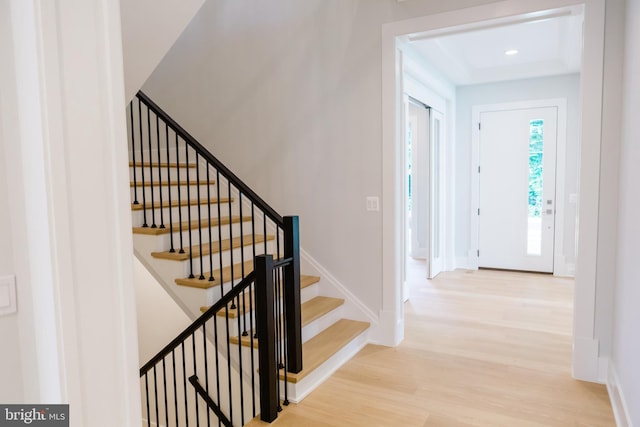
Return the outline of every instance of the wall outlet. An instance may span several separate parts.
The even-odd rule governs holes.
[[[379,201],[379,197],[375,196],[368,196],[366,199],[366,207],[367,211],[376,211],[376,212],[380,210]]]

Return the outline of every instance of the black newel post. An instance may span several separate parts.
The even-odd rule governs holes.
[[[260,417],[262,421],[271,422],[277,418],[279,398],[277,390],[278,382],[278,372],[276,362],[276,341],[274,307],[275,290],[273,276],[273,255],[259,255],[254,258],[256,279],[255,285],[256,307],[256,321],[259,356],[260,390]]]
[[[302,369],[301,305],[300,300],[300,260],[299,237],[299,220],[298,216],[289,216],[284,218],[284,255],[285,259],[292,258],[292,262],[284,267],[284,299],[286,318],[287,348],[287,371],[293,373],[299,373]]]

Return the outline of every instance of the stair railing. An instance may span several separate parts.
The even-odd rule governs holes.
[[[272,253],[276,259],[296,255],[297,263],[286,277],[288,289],[299,289],[299,243],[297,218],[286,220],[280,215],[145,94],[140,91],[129,105],[128,120],[130,163],[132,174],[133,210],[142,212],[142,228],[169,229],[170,253],[177,254],[189,262],[189,278],[219,283],[220,297],[253,270],[252,260],[259,254]],[[300,372],[301,366],[300,330],[291,321],[289,328],[291,335],[289,342],[294,344],[288,351],[298,353],[292,364],[292,372]],[[290,303],[289,310],[299,310],[299,299],[294,302],[295,295],[287,294],[284,301]],[[252,312],[252,307],[245,307],[247,301],[237,300],[231,306],[245,312]],[[242,336],[247,336],[254,321],[243,318]],[[291,319],[300,318],[299,313],[293,312]],[[188,206],[185,213],[181,207]]]
[[[293,257],[274,262],[272,255],[260,255],[255,258],[255,269],[143,366],[140,370],[144,414],[146,426],[229,425],[241,426],[257,415],[258,410],[263,421],[271,422],[276,419],[280,406],[280,396],[284,396],[284,403],[287,404],[286,376],[290,368],[286,355],[281,359],[279,348],[285,348],[289,345],[286,332],[286,312],[277,310],[286,271],[294,262]],[[256,312],[256,335],[250,334],[238,343],[231,343],[230,328],[235,320],[228,315],[232,304],[237,298],[255,300]],[[235,357],[238,363],[231,363]],[[281,388],[281,379],[285,385]]]

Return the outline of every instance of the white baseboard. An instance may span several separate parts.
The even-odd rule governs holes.
[[[633,427],[630,416],[629,415],[627,401],[624,396],[623,390],[620,387],[619,379],[614,364],[609,361],[607,388],[617,426],[620,427]]]
[[[455,264],[453,268],[456,269],[464,269],[466,270],[473,269],[470,262],[468,257],[460,256],[456,256],[455,259]]]

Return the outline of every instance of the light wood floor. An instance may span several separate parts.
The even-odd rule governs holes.
[[[410,271],[411,297],[405,305],[406,321],[405,340],[396,348],[369,345],[298,405],[289,405],[273,426],[447,426],[510,426],[615,426],[605,386],[577,381],[570,377],[573,281],[544,275],[493,271],[460,271],[443,273],[431,281],[424,280],[424,265],[413,261]]]

